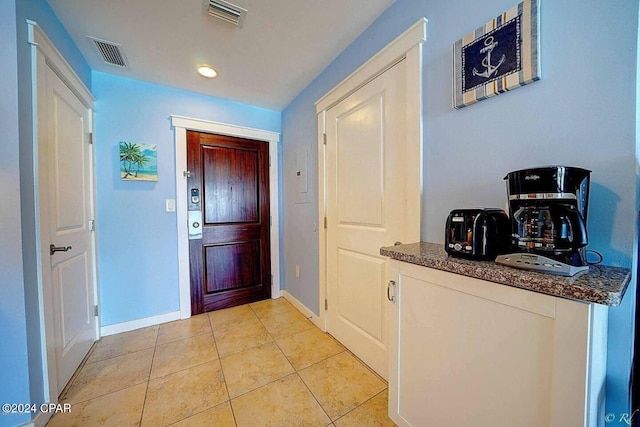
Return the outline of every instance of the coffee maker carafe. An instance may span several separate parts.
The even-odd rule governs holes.
[[[562,166],[551,166],[510,172],[506,176],[512,233],[511,238],[511,249],[514,253],[498,256],[497,263],[515,267],[568,276],[572,276],[581,271],[587,270],[586,247],[588,240],[586,225],[590,176],[590,171],[581,168]]]

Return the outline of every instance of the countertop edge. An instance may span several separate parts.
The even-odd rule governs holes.
[[[487,281],[526,290],[588,303],[594,303],[610,306],[617,306],[621,303],[625,292],[631,280],[631,271],[620,267],[592,266],[589,273],[585,273],[569,278],[523,270],[496,264],[492,261],[476,261],[457,258],[447,256],[443,246],[432,243],[421,242],[419,243],[380,248],[380,254],[396,260]],[[605,283],[613,280],[606,277],[608,273],[615,276],[616,290],[608,290],[592,284],[599,282]],[[587,278],[581,283],[581,277],[586,274]],[[420,254],[416,253],[419,244]]]

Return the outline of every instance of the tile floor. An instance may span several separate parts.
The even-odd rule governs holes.
[[[72,404],[71,414],[55,414],[48,426],[264,426],[394,426],[387,416],[387,384],[329,335],[322,332],[282,297],[197,316],[188,319],[105,337],[98,342],[61,397],[61,402]]]

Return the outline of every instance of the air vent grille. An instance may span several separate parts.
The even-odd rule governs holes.
[[[124,53],[121,48],[121,45],[103,40],[88,37],[94,44],[101,58],[105,63],[123,68],[125,68],[128,66],[126,57]]]
[[[209,15],[222,20],[233,24],[241,28],[248,10],[223,0],[207,0],[207,10]]]

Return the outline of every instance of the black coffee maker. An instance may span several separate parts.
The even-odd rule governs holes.
[[[527,269],[566,276],[571,276],[588,269],[586,258],[586,247],[588,240],[586,225],[590,176],[590,171],[581,168],[562,166],[550,166],[511,172],[506,175],[511,225],[511,254],[497,256],[496,263]]]

